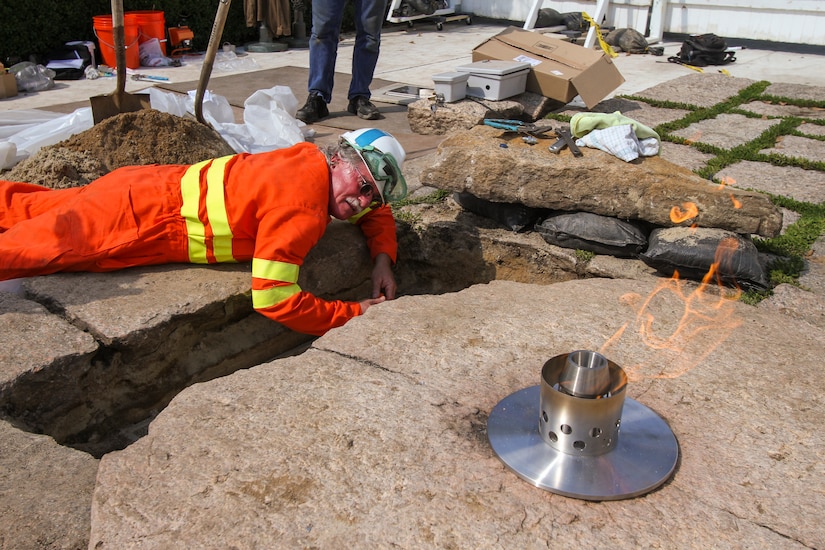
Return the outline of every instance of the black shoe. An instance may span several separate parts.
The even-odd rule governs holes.
[[[347,109],[349,113],[355,114],[359,117],[366,120],[372,120],[377,119],[381,116],[379,110],[369,100],[369,99],[363,96],[358,96],[351,98]]]
[[[310,93],[310,94],[304,106],[296,112],[296,118],[307,124],[310,124],[316,122],[329,115],[329,111],[326,103],[320,94]]]

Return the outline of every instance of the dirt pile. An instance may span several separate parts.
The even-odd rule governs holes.
[[[40,184],[54,189],[81,186],[119,167],[130,165],[163,164],[191,164],[210,158],[233,154],[232,148],[211,128],[192,119],[184,118],[154,110],[143,110],[135,112],[121,114],[103,121],[88,130],[52,146],[45,147],[0,177],[7,180]]]

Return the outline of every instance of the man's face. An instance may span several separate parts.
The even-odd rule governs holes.
[[[336,156],[332,159],[331,167],[330,205],[329,207],[330,215],[337,219],[345,220],[359,213],[375,200],[380,200],[380,197],[370,174],[363,162],[358,160],[354,166]]]

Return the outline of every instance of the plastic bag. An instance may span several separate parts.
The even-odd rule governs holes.
[[[19,162],[33,155],[43,147],[53,145],[74,135],[90,129],[93,125],[92,107],[82,107],[69,114],[61,115],[37,124],[27,125],[20,131],[9,136],[6,141],[13,143],[16,148],[16,156],[11,166],[5,166],[2,168],[10,168]],[[6,112],[2,119],[11,114]]]
[[[152,38],[139,45],[139,57],[141,66],[150,67],[163,67],[171,65],[171,59],[163,55],[160,45],[160,41],[156,38]]]
[[[546,242],[566,248],[586,250],[599,254],[605,254],[620,257],[634,257],[644,249],[647,244],[647,236],[640,226],[631,222],[587,212],[578,212],[574,213],[554,213],[535,226],[536,230]]]
[[[53,88],[55,85],[54,80],[56,73],[42,65],[37,65],[31,62],[22,62],[12,66],[9,70],[15,77],[19,91],[32,92],[44,91]]]

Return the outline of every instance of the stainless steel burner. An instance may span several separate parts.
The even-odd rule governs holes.
[[[627,377],[620,367],[597,352],[580,350],[552,358],[543,366],[540,385],[526,388],[503,399],[491,412],[488,422],[488,436],[494,451],[504,463],[520,477],[540,488],[566,496],[588,500],[617,500],[639,496],[656,488],[670,478],[678,459],[678,443],[668,425],[650,409],[626,396]]]

